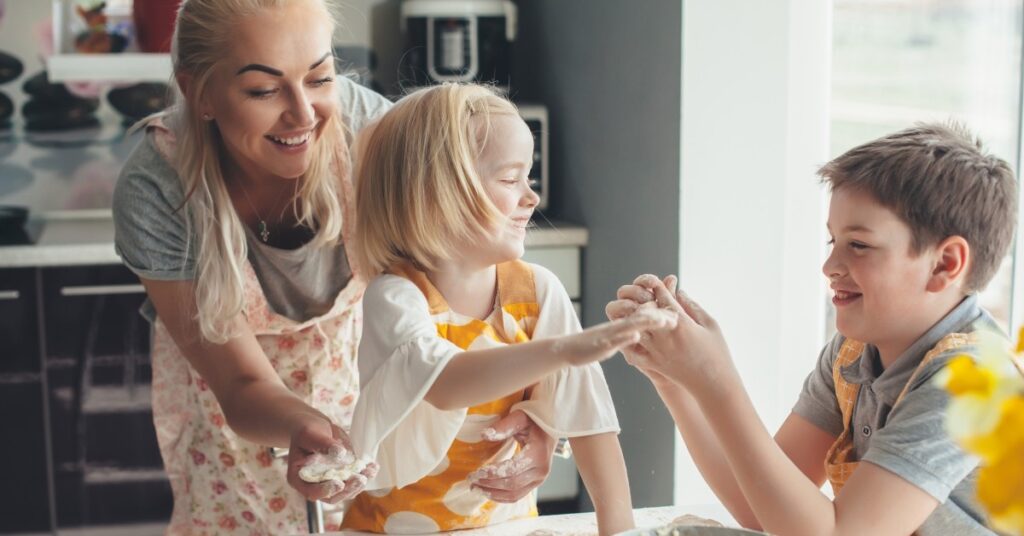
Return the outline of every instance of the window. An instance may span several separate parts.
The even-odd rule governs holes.
[[[1021,118],[1020,99],[1022,34],[1022,0],[834,0],[830,152],[833,157],[861,143],[921,121],[960,120],[977,134],[990,151],[1011,163],[1017,173]],[[982,304],[1005,326],[1009,328],[1013,277],[1013,259],[1010,255],[981,297]],[[833,309],[829,302],[828,336],[834,333]]]

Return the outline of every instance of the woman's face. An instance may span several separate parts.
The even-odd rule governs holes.
[[[200,113],[214,117],[232,164],[249,180],[296,179],[310,167],[314,148],[320,140],[325,124],[336,112],[338,104],[334,86],[335,71],[332,50],[332,27],[323,5],[315,0],[290,2],[282,8],[266,9],[242,19],[232,30],[232,47],[224,51],[225,61],[211,79]]]

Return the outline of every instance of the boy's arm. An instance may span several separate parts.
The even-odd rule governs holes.
[[[752,511],[765,531],[793,535],[866,534],[911,534],[939,504],[936,499],[902,478],[870,463],[862,463],[834,503],[821,493],[819,483],[811,481],[772,438],[760,420],[743,386],[717,324],[702,308],[682,293],[672,296],[661,281],[652,277],[642,283],[653,291],[660,306],[672,308],[681,314],[677,329],[664,334],[655,334],[646,342],[645,367],[655,370],[686,388],[694,397]]]
[[[632,529],[634,524],[630,491],[624,459],[616,433],[604,433],[594,435],[569,438],[580,474],[595,507],[600,536],[609,535]]]
[[[663,380],[654,382],[656,389],[669,410],[689,452],[700,472],[715,494],[741,526],[758,530],[762,527],[743,494],[717,438],[693,396],[679,385]],[[798,415],[791,414],[775,434],[775,442],[806,478],[820,488],[825,479],[823,459],[835,438]]]

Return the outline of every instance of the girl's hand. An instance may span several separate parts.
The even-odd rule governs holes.
[[[646,288],[635,284],[621,286],[617,292],[617,299],[608,303],[605,312],[609,320],[616,320],[626,318],[643,308],[657,307],[654,294]],[[622,350],[627,362],[645,374],[656,386],[669,385],[675,385],[672,381],[656,370],[647,366],[649,357],[642,345],[638,343],[627,347]],[[676,280],[674,276],[670,276],[663,281],[670,292],[675,292]]]
[[[695,394],[709,390],[715,391],[722,386],[725,379],[735,372],[727,345],[716,321],[681,290],[671,292],[669,288],[676,288],[676,276],[670,276],[664,281],[650,274],[638,277],[634,283],[652,293],[658,308],[675,312],[679,319],[676,328],[670,331],[653,332],[641,341],[644,352],[635,355],[637,366],[643,370],[652,370],[685,387]]]
[[[336,503],[353,497],[362,491],[368,479],[376,475],[378,468],[377,463],[371,463],[360,473],[355,475],[343,482],[332,480],[316,483],[309,483],[299,478],[299,471],[312,460],[315,454],[337,455],[340,449],[351,451],[351,445],[347,434],[339,427],[325,420],[313,419],[302,425],[292,434],[288,457],[287,482],[308,500],[319,500],[330,503]]]
[[[522,411],[516,410],[497,422],[490,429],[485,430],[484,441],[503,441],[510,437],[514,438],[523,448],[512,458],[495,464],[488,465],[469,475],[470,482],[492,501],[504,503],[513,503],[523,498],[546,480],[551,468],[552,455],[557,441],[538,426]]]
[[[642,334],[646,332],[659,332],[676,328],[677,318],[673,312],[651,308],[643,310],[624,318],[597,325],[572,335],[565,336],[555,339],[552,352],[564,356],[571,365],[578,366],[605,359],[626,348],[639,342]]]

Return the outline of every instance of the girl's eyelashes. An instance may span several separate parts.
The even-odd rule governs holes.
[[[311,87],[321,87],[329,84],[333,82],[334,78],[329,76],[325,77],[310,82]]]

